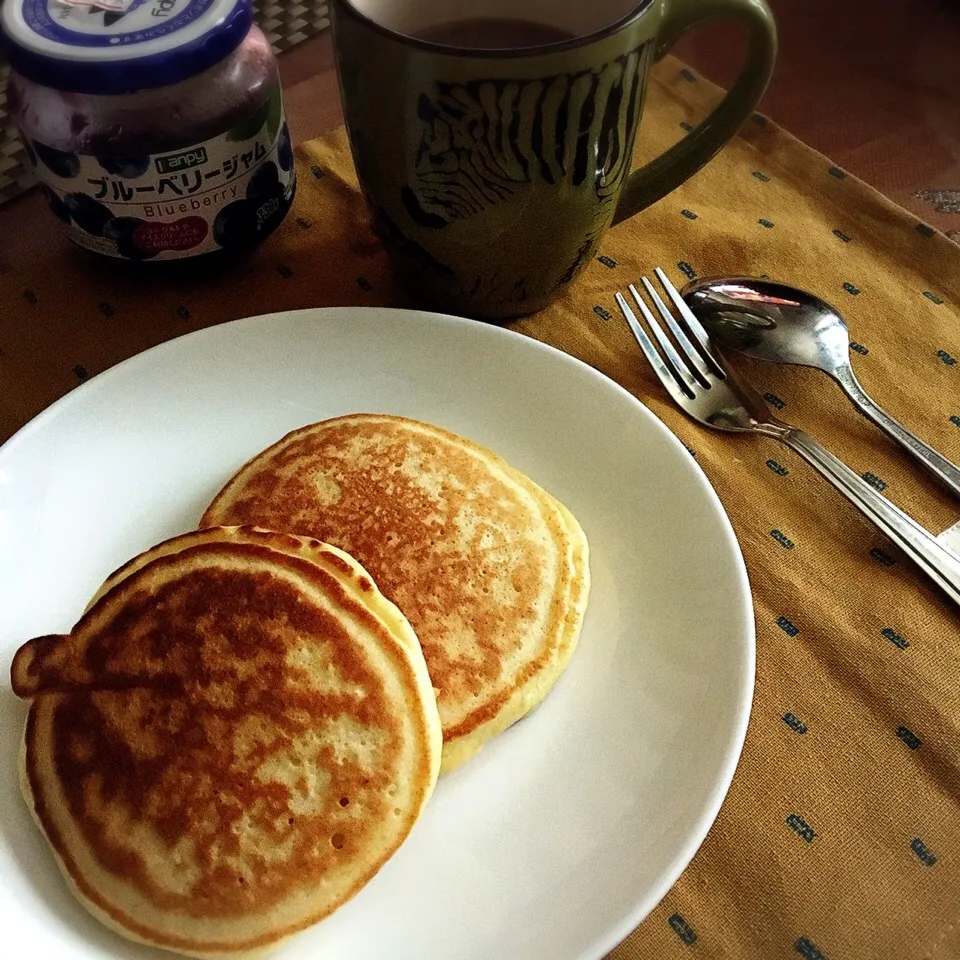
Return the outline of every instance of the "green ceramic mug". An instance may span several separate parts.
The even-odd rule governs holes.
[[[342,99],[355,163],[365,197],[402,282],[422,305],[481,319],[506,319],[540,310],[561,294],[596,253],[603,234],[611,225],[635,215],[683,183],[728,142],[759,101],[771,74],[776,52],[775,22],[764,0],[481,0],[331,0]],[[745,68],[724,100],[697,128],[665,153],[637,171],[630,170],[649,68],[689,27],[718,16],[740,19],[750,30]]]

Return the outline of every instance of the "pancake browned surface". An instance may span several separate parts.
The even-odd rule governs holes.
[[[97,918],[127,937],[190,955],[224,957],[258,952],[330,914],[364,885],[404,841],[430,794],[439,771],[441,732],[430,681],[418,642],[404,617],[378,591],[364,570],[343,552],[305,538],[241,528],[206,530],[169,541],[122,568],[68,636],[41,637],[21,647],[11,668],[14,691],[31,701],[24,741],[22,780],[25,798],[74,893]]]
[[[367,568],[383,592],[403,610],[420,639],[437,696],[444,733],[443,770],[450,770],[539,703],[568,664],[577,642],[589,588],[586,538],[578,523],[560,503],[495,454],[453,434],[427,424],[393,416],[360,414],[314,424],[292,433],[242,467],[207,509],[200,525],[251,523],[313,536],[343,548]]]

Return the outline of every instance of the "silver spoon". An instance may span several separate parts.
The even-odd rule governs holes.
[[[849,335],[845,322],[832,306],[810,293],[771,281],[752,278],[724,278],[697,281],[684,288],[682,296],[712,337],[725,347],[755,358],[771,362],[813,367],[830,375],[841,387],[858,410],[894,440],[960,498],[960,469],[905,428],[874,402],[856,379],[849,360]]]

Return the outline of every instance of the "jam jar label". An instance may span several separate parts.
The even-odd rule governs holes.
[[[221,250],[247,249],[276,228],[289,210],[295,189],[294,156],[279,89],[251,117],[223,135],[187,148],[150,155],[121,157],[63,152],[34,141],[29,152],[53,213],[66,225],[70,238],[82,246],[108,256],[137,261],[182,259]]]

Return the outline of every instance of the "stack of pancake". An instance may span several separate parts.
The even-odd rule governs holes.
[[[456,767],[541,701],[567,666],[577,643],[589,588],[586,539],[573,515],[532,481],[483,448],[430,425],[386,415],[355,415],[308,426],[289,435],[242,467],[209,506],[198,529],[138,556],[107,579],[70,635],[33,639],[18,651],[12,669],[14,691],[30,701],[21,774],[24,796],[73,892],[94,915],[124,936],[191,956],[224,957],[258,953],[327,916],[359,890],[405,840],[428,799],[440,771]]]

